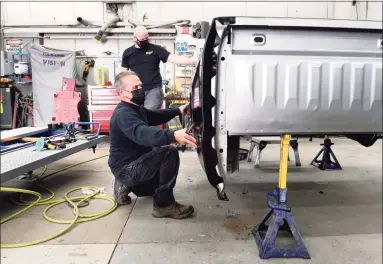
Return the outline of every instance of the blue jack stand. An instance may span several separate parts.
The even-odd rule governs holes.
[[[306,248],[299,232],[296,224],[291,213],[291,209],[287,207],[287,188],[281,189],[277,187],[273,192],[268,193],[268,206],[271,210],[264,216],[260,224],[256,225],[252,231],[258,246],[261,259],[278,258],[297,258],[310,259],[310,256]],[[287,231],[294,239],[296,243],[295,248],[275,248],[275,242],[279,231]],[[271,202],[271,196],[277,199],[277,205],[273,205]],[[266,222],[270,217],[270,224],[266,226]],[[267,234],[262,239],[261,233],[265,233]]]
[[[315,166],[321,170],[342,170],[342,168],[331,148],[332,145],[334,145],[328,137],[325,137],[324,142],[325,143],[321,144],[322,148],[313,160],[312,159],[311,165]],[[317,159],[323,152],[323,156],[321,160]],[[332,157],[334,161],[331,160],[331,156]]]
[[[256,225],[252,231],[258,246],[261,259],[278,258],[297,258],[310,259],[310,256],[304,244],[295,222],[292,216],[290,208],[287,207],[287,179],[288,163],[289,145],[291,137],[290,135],[284,135],[281,139],[280,168],[279,169],[279,180],[278,187],[272,192],[268,193],[267,200],[268,206],[271,210],[264,216],[260,224]],[[294,239],[297,245],[293,248],[277,248],[275,244],[278,233],[278,231],[287,231]],[[272,196],[277,200],[277,204],[272,204],[271,201]],[[269,226],[265,223],[270,219]],[[261,236],[266,233],[264,237]]]

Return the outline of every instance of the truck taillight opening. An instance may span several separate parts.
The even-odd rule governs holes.
[[[194,90],[193,103],[193,107],[195,108],[199,107],[199,99],[200,101],[199,96],[199,88],[195,88]]]

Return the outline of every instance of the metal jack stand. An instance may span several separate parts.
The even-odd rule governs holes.
[[[324,147],[322,147],[322,148],[316,156],[310,164],[322,170],[342,170],[342,168],[331,148],[332,145],[335,145],[331,141],[327,135],[324,139],[324,143],[320,145]],[[317,159],[322,153],[323,151],[323,156],[321,160]],[[335,160],[333,161],[331,160],[331,156]]]
[[[290,145],[292,148],[293,149],[296,163],[296,166],[300,167],[301,165],[299,153],[298,148],[298,141],[296,140],[290,140]]]
[[[290,140],[290,135],[284,135],[281,141],[281,155],[280,159],[279,182],[278,187],[272,192],[268,193],[268,206],[271,210],[264,216],[260,224],[256,225],[252,231],[258,246],[261,259],[278,258],[297,258],[310,259],[310,256],[304,244],[295,222],[291,213],[291,209],[287,207],[287,193],[288,193],[286,185],[287,179],[288,157],[289,144]],[[295,248],[278,248],[274,245],[279,231],[288,231],[293,237],[296,243]],[[274,205],[270,202],[272,197],[276,198],[278,204]],[[261,232],[266,234],[263,239],[261,236]],[[268,219],[270,219],[269,225],[265,225]]]

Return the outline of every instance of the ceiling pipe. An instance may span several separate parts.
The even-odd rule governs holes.
[[[172,26],[176,24],[183,23],[186,25],[190,25],[192,21],[188,20],[182,20],[166,22],[149,22],[135,21],[128,19],[127,20],[128,23],[119,20],[119,21],[115,22],[115,24],[110,26],[112,28],[118,28],[131,27],[131,26],[135,27],[139,25],[141,25],[146,27],[155,28],[163,26],[161,25],[168,26]],[[39,24],[31,25],[26,24],[22,25],[3,25],[2,27],[3,29],[12,28],[68,28],[79,27],[80,23],[75,23],[77,24],[71,24],[41,25],[37,25]],[[96,27],[100,28],[103,26],[99,25],[95,25],[88,22],[85,22],[89,24],[87,27],[89,27],[96,28]],[[84,19],[80,17],[77,19],[81,18],[82,22]]]
[[[58,25],[39,25],[35,24],[35,25],[30,24],[28,25],[4,25],[3,24],[2,29],[15,28],[56,28],[69,27],[73,27],[78,26],[78,24]],[[99,25],[98,27],[100,27]]]
[[[178,21],[163,23],[164,24],[150,25],[145,27],[148,29],[163,27],[170,26],[175,26],[177,24],[181,24],[182,22],[182,25],[190,25],[191,21],[189,20],[176,20]]]
[[[2,30],[3,36],[12,35],[30,35],[37,34],[35,35],[42,34],[91,34],[95,35],[98,31],[98,28],[86,27],[74,27],[70,28],[37,28],[25,29],[21,28],[9,29]],[[133,28],[128,27],[126,28],[109,28],[104,34],[133,34],[134,30]],[[173,34],[177,33],[176,28],[154,28],[148,30],[149,34]]]
[[[137,27],[138,26],[137,23],[134,22],[129,19],[128,18],[128,22],[132,25],[134,26],[132,27]]]
[[[43,37],[41,38],[48,39],[93,39],[93,37],[81,36],[70,37],[64,36],[51,37],[47,36],[49,37]],[[176,37],[168,36],[153,36],[148,39],[159,40],[174,40],[175,38]],[[133,35],[129,37],[121,36],[108,36],[107,39],[129,39],[133,40]]]
[[[96,28],[101,28],[101,26],[99,25],[94,25],[90,23],[87,22],[80,17],[76,19],[79,23],[74,24],[62,25],[20,25],[4,25],[3,24],[2,29],[22,28],[67,28],[80,27],[81,29],[81,25],[83,25],[87,27]],[[81,18],[81,22],[77,20]]]
[[[100,42],[101,40],[103,35],[108,28],[113,24],[121,20],[120,19],[118,16],[115,16],[107,21],[101,28],[94,37],[93,39],[97,42]]]
[[[89,23],[81,17],[77,17],[77,19],[78,23],[83,25],[86,26],[91,26],[89,25],[94,26],[96,26]]]
[[[20,35],[16,36],[6,36],[6,38],[32,38],[45,39],[93,39],[93,37],[89,36],[52,36],[54,37],[48,36],[27,36]],[[173,40],[176,38],[172,36],[151,36],[150,39],[155,40]],[[124,36],[108,36],[107,39],[129,39],[133,40],[133,35],[132,35],[128,37]]]

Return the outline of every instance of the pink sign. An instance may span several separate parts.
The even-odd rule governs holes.
[[[70,91],[74,92],[76,87],[76,80],[71,78],[63,77],[62,83],[62,87],[61,90],[64,91]]]

